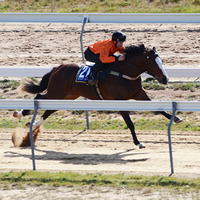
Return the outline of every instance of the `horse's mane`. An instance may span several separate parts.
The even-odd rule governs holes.
[[[140,54],[144,52],[145,48],[144,44],[140,44],[136,45],[130,45],[125,47],[124,51],[127,55],[132,54],[130,55],[135,54]]]

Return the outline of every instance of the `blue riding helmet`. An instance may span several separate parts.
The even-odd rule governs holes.
[[[126,39],[126,35],[123,33],[119,31],[117,31],[113,33],[112,38],[113,41],[118,41],[116,42],[121,41],[125,41]]]

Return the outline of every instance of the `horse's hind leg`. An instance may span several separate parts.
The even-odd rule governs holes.
[[[48,116],[49,116],[53,113],[57,111],[55,110],[46,110],[40,119],[33,124],[33,128],[38,128],[40,125],[41,127],[41,125],[44,121],[44,120],[48,118]],[[30,122],[26,123],[26,126],[29,127],[30,126]]]
[[[19,111],[15,111],[13,114],[13,117],[21,117],[26,116],[31,114],[31,110],[25,110],[23,109]],[[44,95],[37,94],[35,98],[33,99],[40,99],[42,95],[43,96]]]
[[[53,113],[57,111],[58,110],[46,110],[40,119],[33,124],[33,128],[36,128],[40,126],[44,121],[45,120]],[[42,95],[38,94],[35,98],[36,99],[46,99],[46,95]],[[26,125],[26,126],[30,126],[30,122],[29,121]]]

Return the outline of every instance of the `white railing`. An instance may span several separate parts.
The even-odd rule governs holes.
[[[30,68],[28,67],[18,68],[14,67],[2,68],[0,66],[0,73],[1,77],[43,77],[46,73],[50,72],[53,67],[51,68],[42,68],[30,66]],[[166,71],[169,77],[182,78],[198,78],[200,75],[200,68],[165,68]],[[144,73],[143,72],[142,77],[148,77],[150,76]]]
[[[38,109],[43,110],[102,110],[125,111],[172,111],[172,102],[170,101],[137,101],[131,100],[127,101],[119,100],[118,101],[114,100],[104,100],[106,101],[98,100],[37,100],[38,103]],[[5,99],[7,100],[0,100],[0,109],[30,109],[34,110],[34,103],[36,100],[23,100],[19,99],[11,100]],[[200,111],[200,102],[196,101],[177,101],[176,104],[176,111]]]
[[[199,23],[200,21],[200,13],[185,13],[187,14],[179,13],[0,13],[0,22],[7,22],[18,23],[16,22],[25,23],[81,23],[83,22],[83,18],[87,17],[87,23]]]

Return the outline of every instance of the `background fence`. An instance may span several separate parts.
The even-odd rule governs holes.
[[[53,68],[42,68],[30,66],[31,67],[15,68],[17,67],[0,68],[0,76],[3,77],[41,77],[52,69]],[[169,77],[182,78],[198,78],[200,75],[200,68],[165,68],[166,71],[169,76]],[[151,76],[143,72],[142,77],[147,77]]]
[[[200,13],[189,13],[185,14],[179,13],[153,13],[149,14],[141,13],[125,13],[127,14],[121,13],[67,13],[0,13],[0,22],[27,23],[83,23],[83,19],[87,17],[87,23],[200,23]]]

